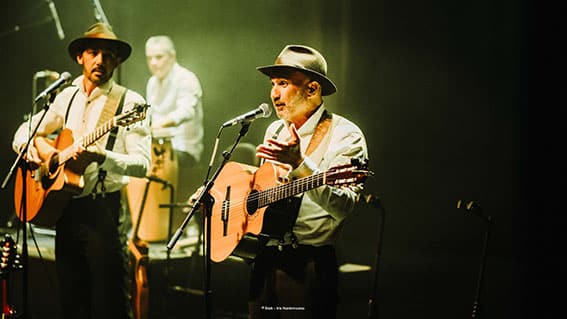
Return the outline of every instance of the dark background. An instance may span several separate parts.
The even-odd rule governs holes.
[[[179,63],[196,72],[204,89],[205,139],[204,162],[208,162],[220,123],[269,101],[269,82],[255,67],[272,63],[285,44],[307,44],[320,50],[328,60],[330,77],[340,90],[324,100],[328,108],[355,121],[366,134],[373,177],[366,183],[366,193],[380,196],[386,212],[377,296],[381,318],[465,318],[470,316],[477,282],[485,225],[477,216],[456,208],[457,200],[475,200],[494,221],[488,251],[482,303],[487,318],[526,318],[531,302],[528,275],[532,244],[529,238],[527,186],[528,52],[531,7],[525,1],[503,0],[456,1],[378,0],[374,1],[320,0],[266,0],[232,1],[130,0],[100,2],[117,35],[132,44],[133,54],[119,69],[118,81],[144,95],[149,73],[145,64],[144,44],[149,35],[169,34],[176,44]],[[45,68],[78,76],[81,70],[67,55],[67,44],[96,22],[91,0],[54,0],[66,37],[60,41],[45,0],[1,1],[0,58],[2,69],[0,99],[3,103],[0,140],[0,171],[3,179],[16,156],[11,150],[12,134],[31,107],[33,74]],[[362,203],[346,226],[339,248],[341,261],[369,265],[374,263],[380,212]],[[367,272],[345,279],[346,300],[354,300],[351,317],[364,317],[374,273]],[[0,194],[0,220],[3,224],[14,218],[12,182]],[[255,120],[245,140],[258,145],[270,120]],[[230,145],[238,133],[238,126],[223,131],[221,147]],[[229,288],[239,295],[246,294],[247,286]]]

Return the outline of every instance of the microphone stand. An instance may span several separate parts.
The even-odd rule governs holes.
[[[105,13],[99,0],[92,0],[92,4],[94,12],[94,16],[97,22],[101,22],[106,24],[112,28],[112,26],[109,21]],[[117,83],[121,83],[121,63],[115,70],[115,78]]]
[[[22,180],[22,195],[21,205],[17,214],[19,216],[22,223],[22,235],[23,239],[22,246],[22,309],[21,314],[22,318],[30,318],[27,313],[28,303],[28,296],[27,292],[28,284],[28,272],[29,258],[27,240],[27,195],[28,191],[27,186],[27,173],[28,167],[27,163],[23,158],[24,154],[27,154],[30,144],[34,139],[40,126],[44,119],[55,95],[56,94],[50,94],[45,100],[44,107],[45,111],[41,116],[36,126],[31,130],[27,141],[18,154],[8,173],[4,179],[0,188],[5,189],[14,172],[18,167],[21,168]],[[30,128],[31,128],[32,118],[32,113],[29,117]],[[35,101],[33,106],[35,109]]]
[[[483,289],[483,284],[487,255],[488,243],[493,222],[492,216],[486,216],[482,213],[482,209],[475,201],[469,201],[465,207],[465,210],[470,211],[486,223],[486,227],[484,235],[480,266],[477,281],[477,285],[476,289],[475,298],[472,308],[472,314],[471,318],[476,319],[481,318],[481,305],[480,301],[481,293]],[[457,203],[457,208],[461,208],[461,199]]]
[[[204,288],[205,310],[205,318],[212,319],[212,301],[211,299],[212,293],[210,285],[211,283],[211,261],[210,257],[211,247],[210,236],[211,230],[211,215],[213,199],[209,193],[213,186],[216,179],[230,158],[235,148],[248,131],[251,121],[242,122],[242,126],[238,136],[234,142],[232,148],[228,151],[223,152],[223,160],[213,175],[209,180],[208,177],[216,152],[220,135],[224,126],[219,129],[207,175],[205,179],[203,188],[195,202],[194,205],[182,224],[177,230],[166,246],[168,250],[172,249],[184,231],[190,220],[198,208],[203,204],[205,222],[205,238],[204,242],[205,246],[204,252],[205,262],[205,277]]]
[[[373,195],[366,195],[364,198],[366,203],[377,209],[381,218],[377,235],[377,241],[375,258],[374,265],[374,276],[373,280],[372,293],[369,299],[368,304],[368,319],[378,319],[378,306],[376,300],[378,281],[379,263],[381,259],[382,243],[382,239],[383,235],[386,212],[382,205],[380,200],[377,196]]]

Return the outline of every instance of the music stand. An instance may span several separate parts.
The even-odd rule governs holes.
[[[210,287],[211,283],[211,257],[210,259],[211,244],[210,240],[211,236],[211,215],[213,199],[209,192],[218,176],[230,158],[235,148],[248,131],[250,125],[250,121],[241,122],[242,127],[230,150],[223,152],[223,160],[211,178],[208,178],[216,152],[221,132],[224,126],[221,126],[218,133],[206,178],[205,178],[203,187],[191,210],[181,225],[166,246],[168,250],[172,249],[184,231],[190,220],[198,208],[203,205],[204,212],[203,217],[206,221],[205,226],[205,248],[204,252],[205,266],[204,292],[205,306],[205,318],[212,319],[212,302],[211,298],[212,292]]]

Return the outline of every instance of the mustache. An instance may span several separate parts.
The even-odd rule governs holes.
[[[102,66],[98,66],[94,68],[93,67],[92,72],[100,71],[98,72],[100,72],[104,74],[108,73],[107,72],[106,68]]]

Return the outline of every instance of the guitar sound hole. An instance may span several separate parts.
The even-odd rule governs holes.
[[[258,208],[258,191],[256,190],[252,190],[249,195],[247,199],[246,208],[247,212],[249,215],[253,215],[256,211]]]
[[[59,166],[59,154],[55,154],[50,158],[49,165],[49,173],[52,174],[56,172]]]

